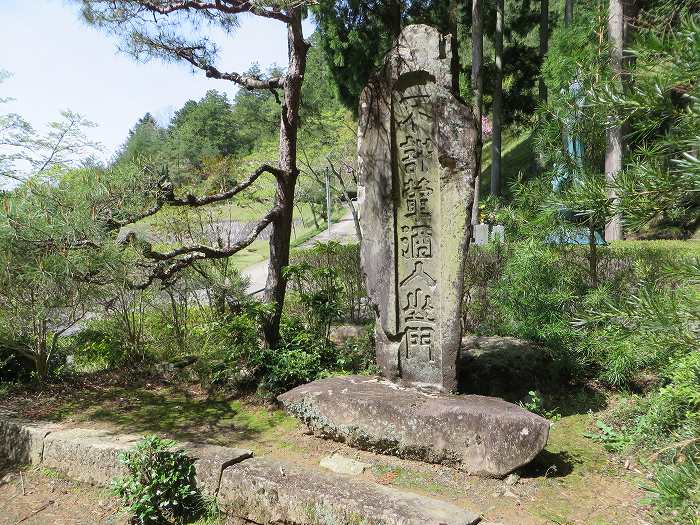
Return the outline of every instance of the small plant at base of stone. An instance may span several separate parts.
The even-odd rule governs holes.
[[[544,406],[543,401],[540,395],[537,391],[529,391],[528,396],[525,402],[519,402],[520,407],[531,412],[539,415],[553,422],[555,422],[562,418],[557,408],[549,410],[545,409]]]
[[[183,452],[172,450],[175,441],[161,439],[156,436],[146,436],[139,443],[134,450],[121,454],[119,459],[129,472],[127,476],[117,479],[113,484],[113,491],[123,500],[132,516],[132,522],[140,525],[169,523],[189,517],[193,517],[201,513],[204,507],[201,496],[194,483],[194,461]]]

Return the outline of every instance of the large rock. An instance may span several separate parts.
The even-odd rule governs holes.
[[[290,463],[263,458],[254,458],[232,465],[224,470],[219,493],[219,504],[231,518],[238,518],[246,523],[312,525],[352,524],[375,525],[466,525],[477,524],[479,516],[444,501],[400,491],[364,480],[309,469]]]
[[[288,412],[299,418],[316,434],[342,442],[361,449],[393,455],[399,457],[449,465],[474,475],[500,477],[531,461],[546,445],[549,431],[548,421],[517,406],[496,398],[480,396],[456,396],[423,392],[413,388],[405,388],[384,380],[359,376],[348,376],[320,380],[296,388],[278,397]]]
[[[355,475],[360,475],[371,466],[370,465],[342,455],[335,453],[321,459],[320,466],[338,474]]]
[[[469,108],[454,96],[451,38],[426,25],[411,25],[403,29],[395,45],[386,57],[382,71],[370,80],[360,99],[358,134],[359,203],[362,234],[361,259],[369,297],[377,313],[376,336],[377,361],[385,378],[447,391],[456,390],[456,367],[461,335],[461,311],[464,259],[468,244],[469,221],[476,167],[477,136],[473,116]]]

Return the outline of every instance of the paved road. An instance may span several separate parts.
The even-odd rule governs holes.
[[[316,244],[333,240],[343,244],[354,243],[358,241],[352,213],[348,210],[345,216],[331,226],[330,235],[326,229],[300,246],[306,248],[312,247]],[[241,273],[250,278],[250,283],[247,289],[248,293],[253,294],[260,292],[265,288],[267,277],[269,260],[266,259],[243,269]]]

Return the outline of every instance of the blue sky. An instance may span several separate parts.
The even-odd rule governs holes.
[[[201,98],[209,88],[224,91],[231,97],[237,88],[229,82],[207,78],[183,64],[152,61],[142,64],[119,52],[114,38],[84,24],[80,19],[76,3],[64,0],[0,0],[0,67],[14,75],[0,85],[0,97],[14,97],[14,101],[3,105],[2,112],[17,112],[39,129],[47,122],[57,119],[62,110],[69,109],[80,113],[99,125],[90,131],[90,137],[104,144],[104,158],[109,158],[123,142],[129,130],[144,113],[150,112],[161,121],[165,121],[187,100]],[[286,65],[286,28],[279,22],[245,15],[240,17],[240,26],[233,35],[210,33],[220,48],[218,67],[223,71],[244,71],[255,61],[265,68],[273,64]],[[311,22],[305,22],[305,35],[309,35],[313,28]]]

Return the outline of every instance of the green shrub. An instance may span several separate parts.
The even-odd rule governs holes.
[[[109,319],[96,319],[90,321],[86,328],[66,340],[62,350],[66,353],[72,355],[74,360],[72,367],[76,372],[93,372],[121,367],[128,361],[130,355],[116,328],[115,322]]]
[[[260,337],[261,329],[260,322],[266,311],[265,306],[252,303],[237,315],[209,318],[193,324],[190,335],[193,341],[197,341],[195,349],[199,358],[196,365],[197,374],[203,386],[209,389],[216,388],[223,388],[243,390],[252,389],[263,372],[266,364],[263,358],[265,351]]]
[[[265,367],[259,390],[263,395],[275,395],[290,389],[301,384],[312,381],[320,377],[329,370],[335,369],[336,348],[330,341],[307,329],[302,319],[295,317],[283,317],[280,329],[280,343],[276,349],[268,349],[260,355]]]
[[[194,460],[181,451],[171,450],[176,442],[161,439],[156,436],[145,436],[133,451],[120,454],[120,460],[126,467],[129,473],[126,477],[115,480],[113,487],[114,491],[126,504],[135,521],[143,525],[171,523],[171,520],[194,516],[203,510],[202,498],[195,485]]]
[[[352,337],[346,340],[338,349],[336,356],[335,362],[337,369],[352,373],[373,374],[380,373],[376,363],[374,332],[374,324],[368,324],[362,334],[357,337]]]
[[[362,337],[350,339],[339,347],[329,340],[320,337],[314,332],[307,329],[303,320],[297,317],[284,316],[282,320],[280,333],[281,339],[277,349],[266,350],[259,354],[261,364],[262,374],[259,391],[263,395],[272,396],[313,380],[333,375],[356,374],[369,374],[377,372],[374,360],[374,346],[372,336],[368,333]]]
[[[489,301],[491,306],[497,313],[495,330],[502,335],[509,335],[541,342],[553,348],[560,349],[570,347],[577,336],[571,324],[576,305],[583,293],[584,278],[580,270],[575,266],[566,264],[557,249],[531,241],[509,246],[510,253],[505,262],[500,278],[489,290]]]
[[[700,451],[696,446],[684,459],[682,463],[658,466],[655,473],[653,485],[647,488],[655,497],[650,498],[646,501],[653,504],[660,522],[667,523],[696,525],[700,523]]]
[[[341,318],[341,294],[342,290],[337,270],[331,266],[313,267],[306,262],[291,266],[287,266],[284,270],[284,276],[292,282],[298,297],[299,302],[302,308],[298,315],[306,320],[307,327],[323,339],[328,340],[330,333],[331,324]],[[314,250],[325,250],[332,245],[322,245],[318,244]]]
[[[659,389],[641,399],[636,408],[638,417],[634,430],[634,439],[637,444],[646,448],[651,444],[655,446],[675,438],[682,440],[687,437],[700,435],[700,352],[694,351],[672,363],[667,371],[666,384]]]
[[[581,338],[580,350],[600,379],[615,387],[629,387],[673,373],[669,368],[695,350],[700,342],[696,326],[700,318],[700,294],[693,284],[700,275],[700,265],[694,260],[657,268],[653,272],[643,271],[646,279],[631,283],[622,289],[607,285],[589,293],[581,309],[580,317],[577,322]]]
[[[311,249],[299,249],[292,252],[290,256],[290,266],[304,266],[309,269],[332,269],[336,277],[338,285],[338,295],[339,319],[355,323],[364,320],[371,314],[365,307],[366,292],[364,285],[364,280],[360,264],[360,252],[358,244],[344,245],[335,242],[317,244]],[[291,293],[298,292],[303,284],[293,276],[290,280],[290,289]],[[290,315],[303,314],[303,311],[295,311],[293,301],[288,301],[285,307]],[[313,289],[317,286],[307,282],[305,285],[307,289]]]

